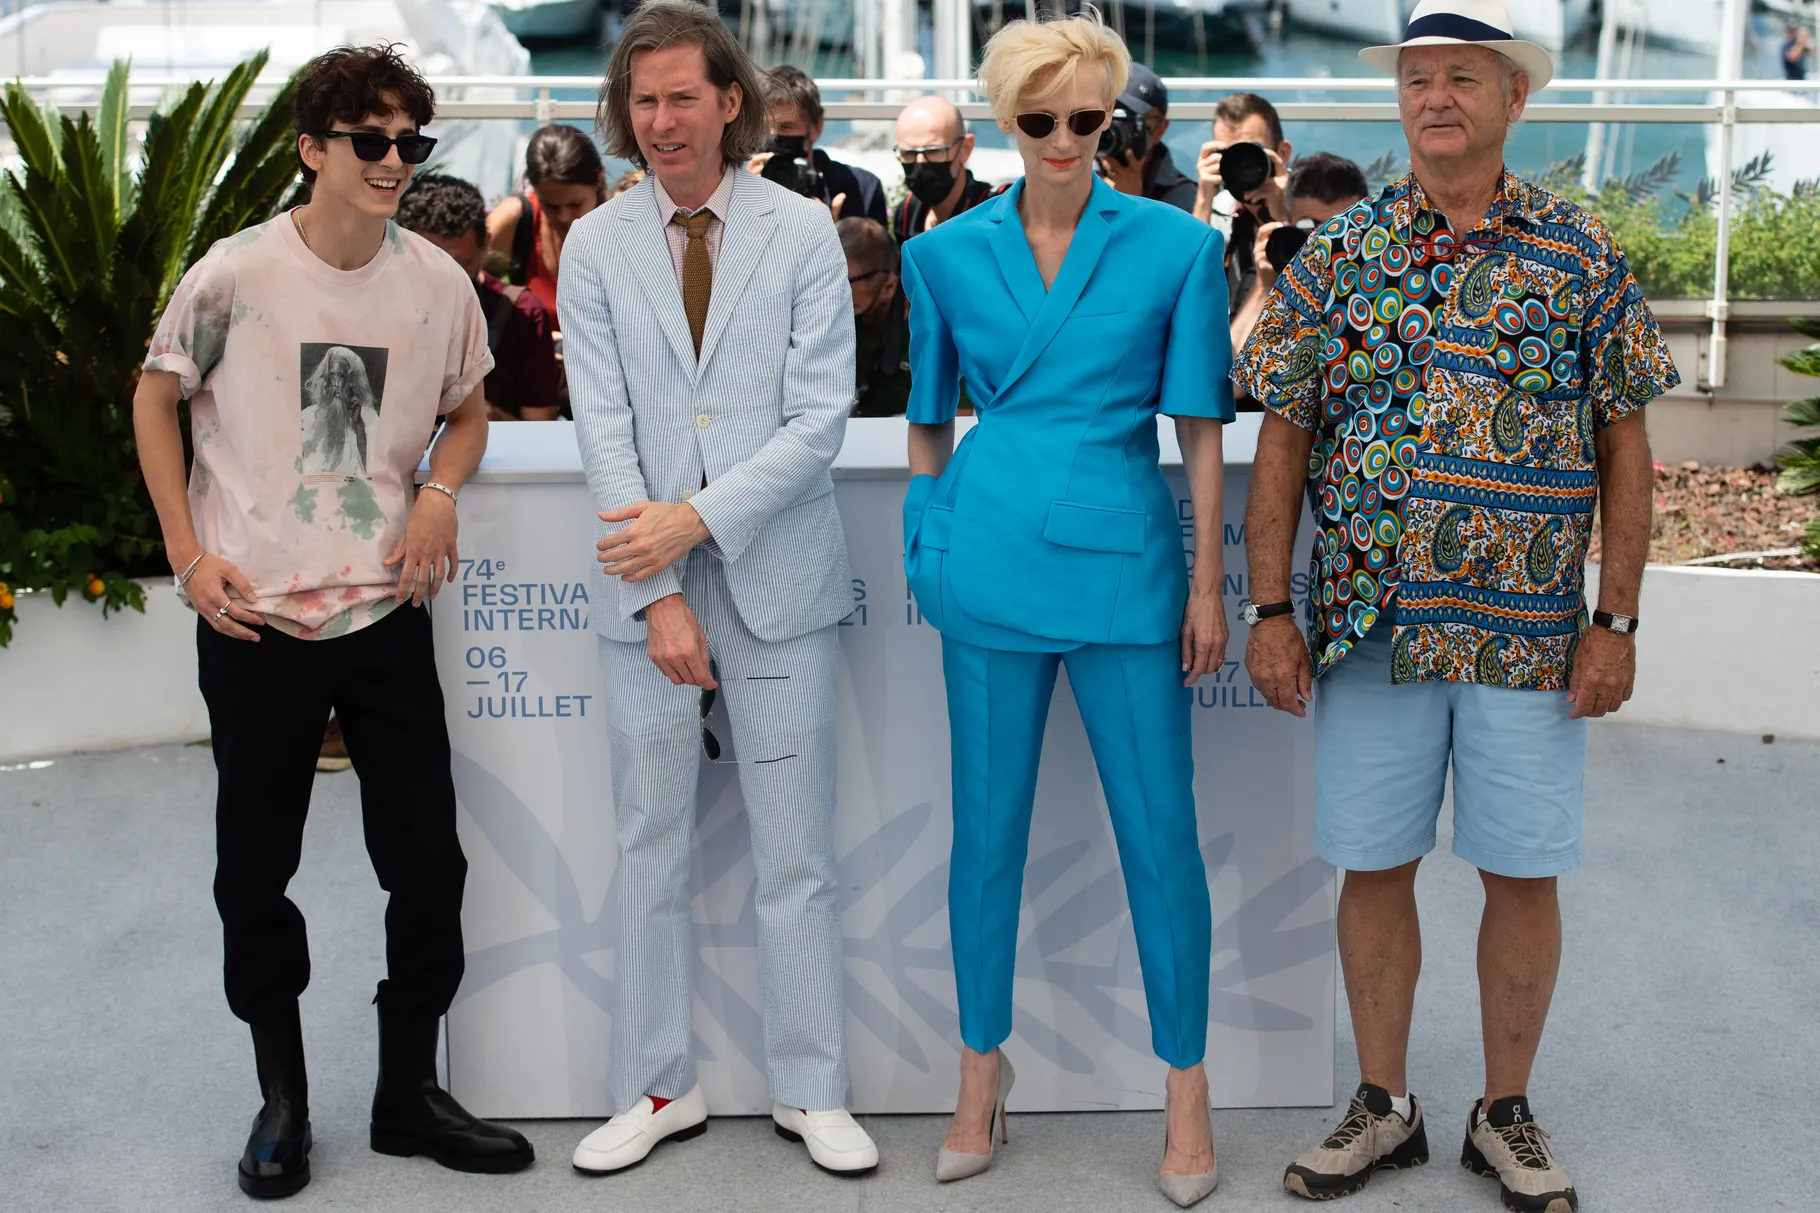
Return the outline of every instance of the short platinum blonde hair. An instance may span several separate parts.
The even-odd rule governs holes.
[[[1000,121],[1013,122],[1021,102],[1041,100],[1058,92],[1072,70],[1089,64],[1103,73],[1102,97],[1109,109],[1126,85],[1133,60],[1121,36],[1106,25],[1098,9],[1086,4],[1079,15],[1014,21],[1002,27],[987,43],[978,74],[978,86]]]

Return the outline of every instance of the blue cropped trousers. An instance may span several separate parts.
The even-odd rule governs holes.
[[[1179,645],[1086,645],[1064,652],[1025,652],[984,648],[943,637],[944,670],[952,738],[953,828],[949,907],[962,1039],[970,1048],[988,1053],[1009,1037],[1022,886],[1043,734],[1059,667],[1065,663],[1107,799],[1137,941],[1155,1052],[1173,1067],[1188,1068],[1203,1060],[1207,1028],[1211,934],[1210,904],[1195,815],[1190,727],[1191,691],[1182,685]]]

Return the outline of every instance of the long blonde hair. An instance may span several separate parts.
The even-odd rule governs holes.
[[[377,408],[364,363],[356,353],[344,346],[334,346],[328,349],[303,387],[306,405],[318,407],[320,423],[315,436],[306,439],[302,453],[306,460],[321,448],[321,455],[338,460],[349,428],[353,429],[362,468],[367,467],[367,437],[364,410]]]
[[[1084,5],[1079,15],[1065,17],[1049,16],[1037,21],[1019,20],[1004,25],[987,43],[978,74],[978,87],[1001,122],[1009,123],[1015,118],[1019,102],[1044,99],[1060,89],[1072,69],[1084,63],[1098,64],[1104,72],[1102,96],[1109,109],[1128,81],[1132,60],[1123,39],[1105,23],[1097,7]]]

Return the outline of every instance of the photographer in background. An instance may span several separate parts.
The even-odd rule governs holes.
[[[1263,311],[1279,275],[1315,231],[1332,218],[1364,200],[1370,191],[1362,170],[1353,161],[1328,153],[1319,153],[1294,164],[1287,187],[1287,222],[1269,222],[1257,227],[1250,256],[1255,272],[1251,275],[1249,292],[1240,302],[1231,322],[1231,335],[1235,348],[1242,348]]]
[[[955,216],[998,192],[991,184],[977,180],[965,166],[976,143],[956,105],[946,99],[930,93],[907,104],[896,119],[894,149],[905,176],[906,192],[893,214],[892,233],[899,244]]]
[[[884,227],[868,219],[854,218],[837,221],[836,227],[846,260],[856,331],[856,399],[851,415],[859,417],[904,416],[910,389],[909,338],[906,301],[900,287],[898,246]]]
[[[395,222],[442,249],[473,278],[487,327],[487,344],[495,362],[483,384],[490,421],[553,420],[558,416],[561,394],[559,365],[556,358],[549,312],[536,295],[524,287],[507,285],[483,270],[487,250],[486,213],[481,193],[468,181],[439,174],[418,174],[400,199]]]
[[[856,217],[869,218],[883,227],[887,224],[887,207],[881,181],[867,170],[837,161],[815,146],[823,131],[823,108],[818,88],[810,77],[796,67],[783,65],[764,72],[765,103],[772,140],[771,150],[750,159],[746,168],[800,195],[819,199],[828,206],[834,220]]]
[[[1099,174],[1120,192],[1161,201],[1189,212],[1195,207],[1197,183],[1178,170],[1163,140],[1169,126],[1167,89],[1159,78],[1149,67],[1133,63],[1125,90],[1115,101],[1112,122],[1100,138]]]
[[[1197,166],[1198,186],[1193,213],[1226,235],[1225,262],[1228,278],[1230,317],[1235,317],[1255,287],[1256,272],[1253,256],[1259,226],[1269,222],[1283,222],[1288,218],[1287,189],[1292,146],[1284,137],[1279,116],[1269,101],[1254,93],[1237,93],[1222,99],[1216,107],[1213,123],[1214,139],[1203,146]]]

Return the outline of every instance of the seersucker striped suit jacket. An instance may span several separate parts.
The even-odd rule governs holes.
[[[719,559],[743,624],[762,641],[786,640],[834,623],[852,610],[850,572],[830,472],[855,395],[855,335],[844,254],[825,207],[739,169],[719,247],[699,360],[696,355],[650,178],[575,222],[564,245],[558,292],[567,376],[581,457],[595,505],[604,511],[642,500],[692,503],[713,536],[681,561],[644,582],[625,583],[594,566],[592,623],[607,638],[633,643],[644,639],[643,608],[680,590],[686,560]],[[597,521],[597,538],[619,526]]]

